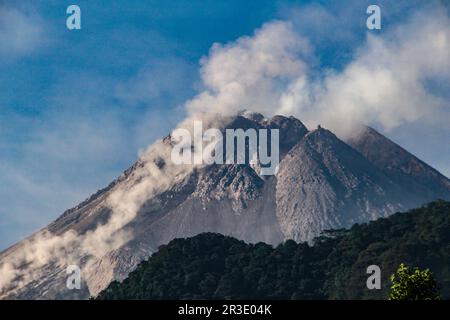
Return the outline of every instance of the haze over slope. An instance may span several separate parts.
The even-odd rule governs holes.
[[[173,238],[193,235],[199,232],[211,231],[232,235],[247,241],[279,242],[285,239],[310,240],[323,229],[342,227],[393,213],[397,210],[411,208],[436,198],[448,198],[449,180],[438,172],[368,127],[360,136],[354,133],[363,123],[389,129],[420,120],[441,124],[448,112],[448,97],[439,90],[430,90],[428,85],[435,82],[447,84],[450,78],[450,25],[448,16],[437,9],[411,17],[403,24],[381,36],[368,35],[367,40],[350,62],[340,70],[314,71],[314,49],[309,41],[298,33],[291,22],[275,21],[265,24],[251,36],[244,36],[228,44],[214,44],[208,56],[201,60],[202,91],[183,105],[189,116],[179,127],[191,128],[193,119],[202,119],[205,127],[281,128],[282,156],[278,175],[263,179],[250,165],[202,166],[176,166],[170,160],[171,145],[169,139],[159,140],[141,155],[137,163],[109,186],[75,208],[71,209],[47,227],[0,254],[0,297],[47,298],[95,295],[113,279],[122,279],[143,259]],[[70,263],[82,266],[83,292],[70,292],[65,289],[65,269]],[[267,119],[260,115],[248,113],[236,116],[241,109],[263,112]],[[309,131],[298,119],[279,116],[275,114],[296,115],[309,126]],[[314,129],[319,122],[327,128]]]
[[[3,297],[30,298],[69,298],[94,296],[114,279],[123,279],[141,261],[156,251],[159,246],[175,238],[192,236],[202,232],[215,232],[233,236],[249,242],[263,241],[274,245],[289,238],[298,241],[309,241],[324,229],[348,227],[355,223],[368,221],[439,198],[450,198],[449,180],[427,165],[379,134],[375,145],[370,135],[361,134],[358,141],[366,148],[355,149],[328,130],[320,127],[310,132],[297,118],[278,116],[268,119],[259,114],[245,112],[238,116],[222,118],[223,128],[278,128],[280,132],[281,160],[278,173],[273,176],[259,176],[255,167],[249,164],[211,165],[174,165],[170,160],[171,141],[167,138],[160,141],[134,165],[109,186],[75,208],[69,210],[45,229],[0,254]],[[84,291],[70,291],[65,288],[65,268],[70,264],[78,264],[82,269]],[[374,150],[382,152],[387,147],[395,154],[401,154],[401,160],[385,166]],[[420,170],[409,172],[405,163],[420,163]],[[390,169],[403,172],[400,180],[388,173]],[[420,189],[411,188],[411,181],[418,181]],[[220,117],[204,118],[219,124]],[[369,157],[365,151],[373,150]],[[184,123],[189,128],[189,120]]]

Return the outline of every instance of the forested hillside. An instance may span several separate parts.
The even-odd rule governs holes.
[[[441,286],[441,292],[444,298],[450,298],[450,202],[437,201],[405,213],[400,213],[365,224],[355,224],[350,230],[336,230],[324,232],[322,236],[315,239],[314,245],[299,243],[289,240],[274,248],[264,243],[251,244],[218,234],[204,233],[188,239],[176,239],[164,246],[147,261],[145,261],[121,283],[113,282],[96,299],[387,299],[390,284],[389,277],[400,263],[430,269]],[[382,290],[367,290],[366,281],[369,276],[366,272],[367,267],[374,264],[381,268],[382,280]]]

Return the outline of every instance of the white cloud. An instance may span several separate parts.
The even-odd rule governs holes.
[[[39,47],[43,45],[44,37],[44,25],[40,17],[36,14],[30,11],[25,11],[3,5],[0,4],[0,56],[12,58],[19,57],[35,52]]]
[[[132,78],[128,81],[117,85],[114,95],[121,101],[131,106],[141,104],[153,104],[158,103],[163,97],[167,101],[167,96],[180,98],[192,89],[193,77],[193,67],[181,59],[173,57],[167,57],[163,59],[152,59]]]

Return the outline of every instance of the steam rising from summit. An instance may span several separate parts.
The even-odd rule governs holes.
[[[193,120],[201,120],[206,128],[222,128],[242,109],[261,113],[269,117],[278,114],[297,117],[313,129],[319,122],[342,137],[351,136],[361,124],[375,124],[390,129],[402,124],[419,120],[433,120],[449,113],[447,100],[441,94],[430,89],[429,83],[439,81],[448,83],[450,79],[450,19],[442,11],[418,15],[383,37],[368,35],[366,44],[358,50],[351,62],[341,70],[326,70],[317,74],[314,48],[308,39],[300,36],[290,22],[276,21],[265,24],[251,36],[244,36],[231,43],[213,45],[208,55],[200,61],[203,90],[184,104],[189,115],[177,127],[191,130]],[[178,189],[167,195],[171,188],[188,188],[193,172],[204,166],[174,165],[170,159],[171,145],[163,138],[143,152],[133,169],[121,177],[106,190],[86,205],[62,217],[63,227],[54,232],[43,230],[0,254],[0,297],[12,295],[52,272],[59,275],[68,264],[80,264],[91,293],[97,293],[115,277],[109,263],[118,257],[106,255],[115,252],[134,239],[133,230],[128,228],[146,205],[156,212],[165,205],[165,199],[176,198]],[[327,144],[343,153],[351,154],[349,162],[362,162],[361,168],[371,168],[375,182],[364,187],[371,191],[380,185],[391,187],[383,176],[378,182],[379,173],[356,152],[328,132],[319,131],[308,134],[291,118],[286,126],[298,126],[295,132],[302,132],[298,139],[305,137],[280,177],[293,183],[290,174],[298,159],[306,162],[314,159],[309,153],[322,152]],[[280,184],[276,189],[281,204],[278,218],[288,222],[280,223],[281,231],[297,236],[299,221],[290,221],[292,210],[306,201],[294,205],[284,195],[292,191]],[[263,182],[253,172],[234,169],[224,175],[238,178],[233,190],[237,198],[241,197],[240,191],[249,186],[256,195]],[[133,250],[142,249],[142,256],[136,254],[132,263],[137,263],[156,248],[140,247],[143,243],[133,243]],[[348,186],[355,182],[343,171],[342,176]],[[330,164],[334,164],[335,154],[325,154]],[[312,171],[298,168],[298,177]],[[294,179],[295,186],[300,188],[304,182]],[[263,120],[259,119],[249,123],[260,126]],[[384,214],[393,209],[393,205],[382,209]],[[367,215],[372,217],[376,204]],[[318,194],[329,190],[324,191],[317,185]],[[225,191],[221,190],[216,197],[221,197]],[[324,200],[334,203],[331,197]],[[179,227],[186,227],[181,220]],[[153,202],[148,200],[162,196]],[[82,213],[73,217],[78,210]],[[221,185],[213,181],[211,185]]]
[[[360,124],[377,125],[389,130],[404,123],[413,122],[420,119],[435,120],[444,113],[450,117],[447,99],[429,88],[429,82],[450,82],[450,19],[443,11],[433,11],[415,15],[408,22],[381,36],[368,34],[366,44],[357,50],[353,60],[341,70],[327,70],[320,73],[312,66],[316,60],[314,50],[308,40],[297,33],[290,22],[276,21],[265,24],[250,37],[246,36],[226,45],[214,44],[208,56],[201,59],[201,75],[205,90],[186,103],[186,109],[193,113],[200,111],[230,114],[246,109],[270,116],[277,114],[296,116],[312,127],[322,123],[341,135],[349,135]]]

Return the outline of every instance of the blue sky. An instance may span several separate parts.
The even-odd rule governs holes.
[[[382,9],[382,31],[370,31],[379,37],[407,20],[414,13],[439,2],[406,1],[348,1],[323,1],[129,1],[122,0],[100,1],[0,1],[0,204],[0,250],[45,225],[64,211],[107,184],[136,160],[138,151],[165,134],[186,115],[182,103],[196,95],[203,87],[199,72],[199,60],[208,54],[213,43],[226,43],[251,34],[264,23],[277,19],[291,22],[297,32],[310,41],[316,55],[310,66],[320,74],[327,70],[342,70],[354,57],[367,38],[365,10],[370,3],[378,3]],[[392,129],[386,134],[419,157],[450,176],[449,130],[415,121]],[[65,26],[67,5],[78,4],[82,12],[82,31],[68,31]],[[447,85],[430,84],[434,90],[446,91]]]

